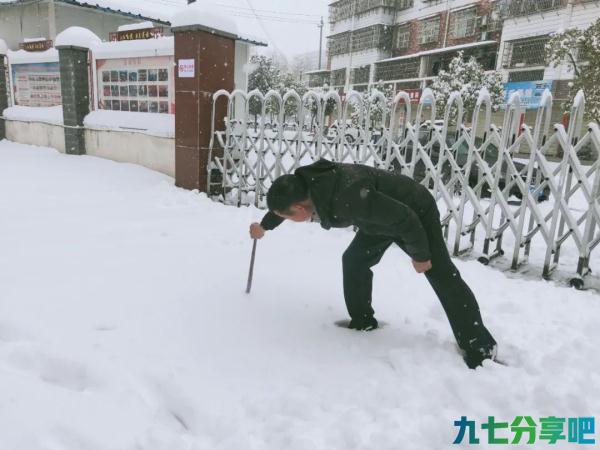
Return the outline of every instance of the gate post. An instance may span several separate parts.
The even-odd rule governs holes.
[[[5,57],[8,53],[8,49],[6,44],[4,40],[0,39],[0,116],[2,116],[3,112],[8,106],[8,93],[6,87],[6,79],[5,74],[6,68]],[[5,139],[6,137],[6,132],[5,119],[0,118],[0,140]]]
[[[211,135],[212,96],[217,90],[224,89],[230,92],[234,90],[235,46],[237,36],[231,32],[215,28],[206,24],[207,18],[194,13],[193,4],[174,16],[172,30],[175,41],[175,62],[176,66],[175,83],[176,116],[175,121],[175,180],[177,186],[189,189],[197,189],[203,192],[207,191],[208,177],[208,155]],[[219,104],[216,111],[217,129],[221,126],[226,113],[226,105]],[[228,21],[218,21],[220,26]],[[214,20],[214,13],[207,17]]]
[[[90,111],[90,89],[88,63],[89,50],[95,44],[101,42],[99,38],[89,30],[79,27],[70,27],[59,34],[56,38],[55,47],[59,53],[62,103],[65,141],[65,152],[69,154],[82,155],[86,153],[84,128],[83,123],[84,118]]]

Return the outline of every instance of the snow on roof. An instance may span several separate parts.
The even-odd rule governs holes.
[[[89,113],[84,119],[84,124],[86,128],[100,130],[107,130],[137,132],[156,136],[172,138],[175,136],[175,114],[163,114],[136,112],[96,110]]]
[[[45,41],[47,39],[44,37],[37,37],[33,38],[24,38],[24,42],[26,43],[33,42]]]
[[[481,41],[447,47],[438,48],[430,50],[422,51],[417,53],[396,57],[389,58],[378,61],[376,63],[388,62],[401,60],[424,56],[433,54],[442,53],[461,50],[463,49],[477,47],[494,44],[498,44],[498,42],[493,40],[489,40],[487,41]]]
[[[180,9],[173,17],[171,21],[171,27],[202,26],[214,33],[222,32],[226,34],[234,36],[236,39],[261,45],[267,45],[258,39],[245,33],[240,33],[238,25],[233,19],[224,12],[209,3],[200,3],[196,2],[190,4],[185,7]]]
[[[179,6],[155,3],[154,4],[149,1],[143,0],[131,1],[133,0],[56,0],[65,3],[94,8],[109,10],[116,13],[138,16],[144,19],[150,19],[168,25],[172,16],[179,8]],[[13,4],[20,3],[22,0],[0,0],[0,5],[5,4]]]
[[[103,42],[94,46],[93,52],[95,59],[107,59],[137,57],[158,56],[169,56],[174,55],[174,36],[168,36],[152,39],[127,41],[107,42]]]
[[[128,24],[119,26],[117,30],[120,31],[130,31],[151,28],[155,27],[153,23],[149,21],[145,21],[143,22]]]
[[[6,55],[8,51],[8,48],[6,42],[2,39],[0,39],[0,55]]]
[[[91,8],[102,9],[119,14],[130,16],[136,16],[141,19],[150,20],[166,25],[177,26],[172,23],[173,18],[183,10],[183,15],[189,14],[190,9],[203,9],[205,13],[215,19],[215,23],[196,17],[196,21],[202,21],[193,25],[199,24],[216,30],[220,30],[235,35],[236,39],[256,45],[266,46],[266,38],[262,34],[254,35],[238,30],[260,30],[261,28],[256,18],[249,18],[231,17],[221,5],[211,0],[202,0],[202,4],[196,2],[189,5],[176,5],[172,3],[155,3],[145,0],[55,0],[62,2]],[[21,0],[0,0],[0,5],[17,3]],[[183,16],[180,22],[185,23]],[[233,29],[236,33],[230,33]]]
[[[305,71],[304,74],[312,74],[323,73],[327,73],[331,71],[327,69],[317,69],[315,70]]]
[[[12,64],[23,64],[38,63],[55,62],[59,62],[59,56],[58,52],[54,47],[45,51],[37,52],[30,52],[23,50],[14,51],[8,50],[7,54],[9,63]]]
[[[5,109],[2,113],[5,118],[9,120],[13,120],[31,122],[40,122],[59,125],[63,123],[63,110],[61,105],[50,107],[31,107],[15,105]]]
[[[62,46],[73,46],[77,47],[90,48],[100,43],[102,40],[91,31],[85,28],[76,26],[71,26],[57,35],[54,43],[55,47]]]

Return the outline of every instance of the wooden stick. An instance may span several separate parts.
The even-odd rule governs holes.
[[[255,259],[256,249],[257,243],[257,239],[253,239],[253,245],[249,271],[247,284],[246,293],[249,294],[251,289],[253,276],[254,263]]]

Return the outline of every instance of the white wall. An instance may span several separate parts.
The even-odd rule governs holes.
[[[149,135],[143,133],[85,129],[86,154],[121,162],[125,162],[137,164],[173,177],[175,176],[175,140],[171,138],[160,137]],[[60,125],[55,125],[39,122],[29,122],[14,120],[6,120],[6,136],[8,140],[20,143],[45,147],[52,147],[65,154],[64,128]]]
[[[65,147],[64,130],[62,126],[39,122],[28,122],[6,119],[6,136],[8,140],[20,143],[45,147],[52,147],[65,154]]]
[[[125,162],[137,164],[173,177],[175,176],[175,140],[171,138],[158,137],[140,133],[103,130],[95,130],[85,129],[86,154],[121,162]]]
[[[389,53],[376,49],[371,49],[371,50],[359,52],[354,52],[352,56],[352,67],[354,68],[364,66],[389,57]],[[334,70],[348,67],[350,58],[350,54],[346,54],[342,55],[337,55],[331,58],[331,70]]]

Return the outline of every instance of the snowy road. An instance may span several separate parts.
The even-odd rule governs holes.
[[[247,224],[261,212],[213,204],[202,195],[174,188],[172,179],[140,167],[89,157],[64,156],[53,150],[2,142],[0,151],[0,450],[244,450],[248,449],[291,450],[391,450],[451,448],[458,429],[452,423],[464,415],[477,422],[481,444],[472,448],[487,448],[487,437],[480,425],[490,416],[510,423],[517,415],[570,417],[595,416],[600,421],[600,298],[594,291],[580,292],[548,282],[506,278],[506,274],[474,262],[455,262],[479,300],[485,322],[500,344],[499,354],[511,367],[488,363],[476,371],[468,370],[458,354],[443,312],[424,277],[414,273],[408,258],[398,249],[390,250],[375,271],[374,305],[378,318],[389,325],[371,333],[359,333],[332,326],[333,322],[346,316],[341,287],[341,254],[353,236],[347,230],[323,231],[315,224],[285,224],[259,243],[252,295],[244,294],[251,243],[247,237]],[[590,448],[575,444],[538,442],[523,448]],[[498,430],[498,437],[514,437],[508,430]]]

